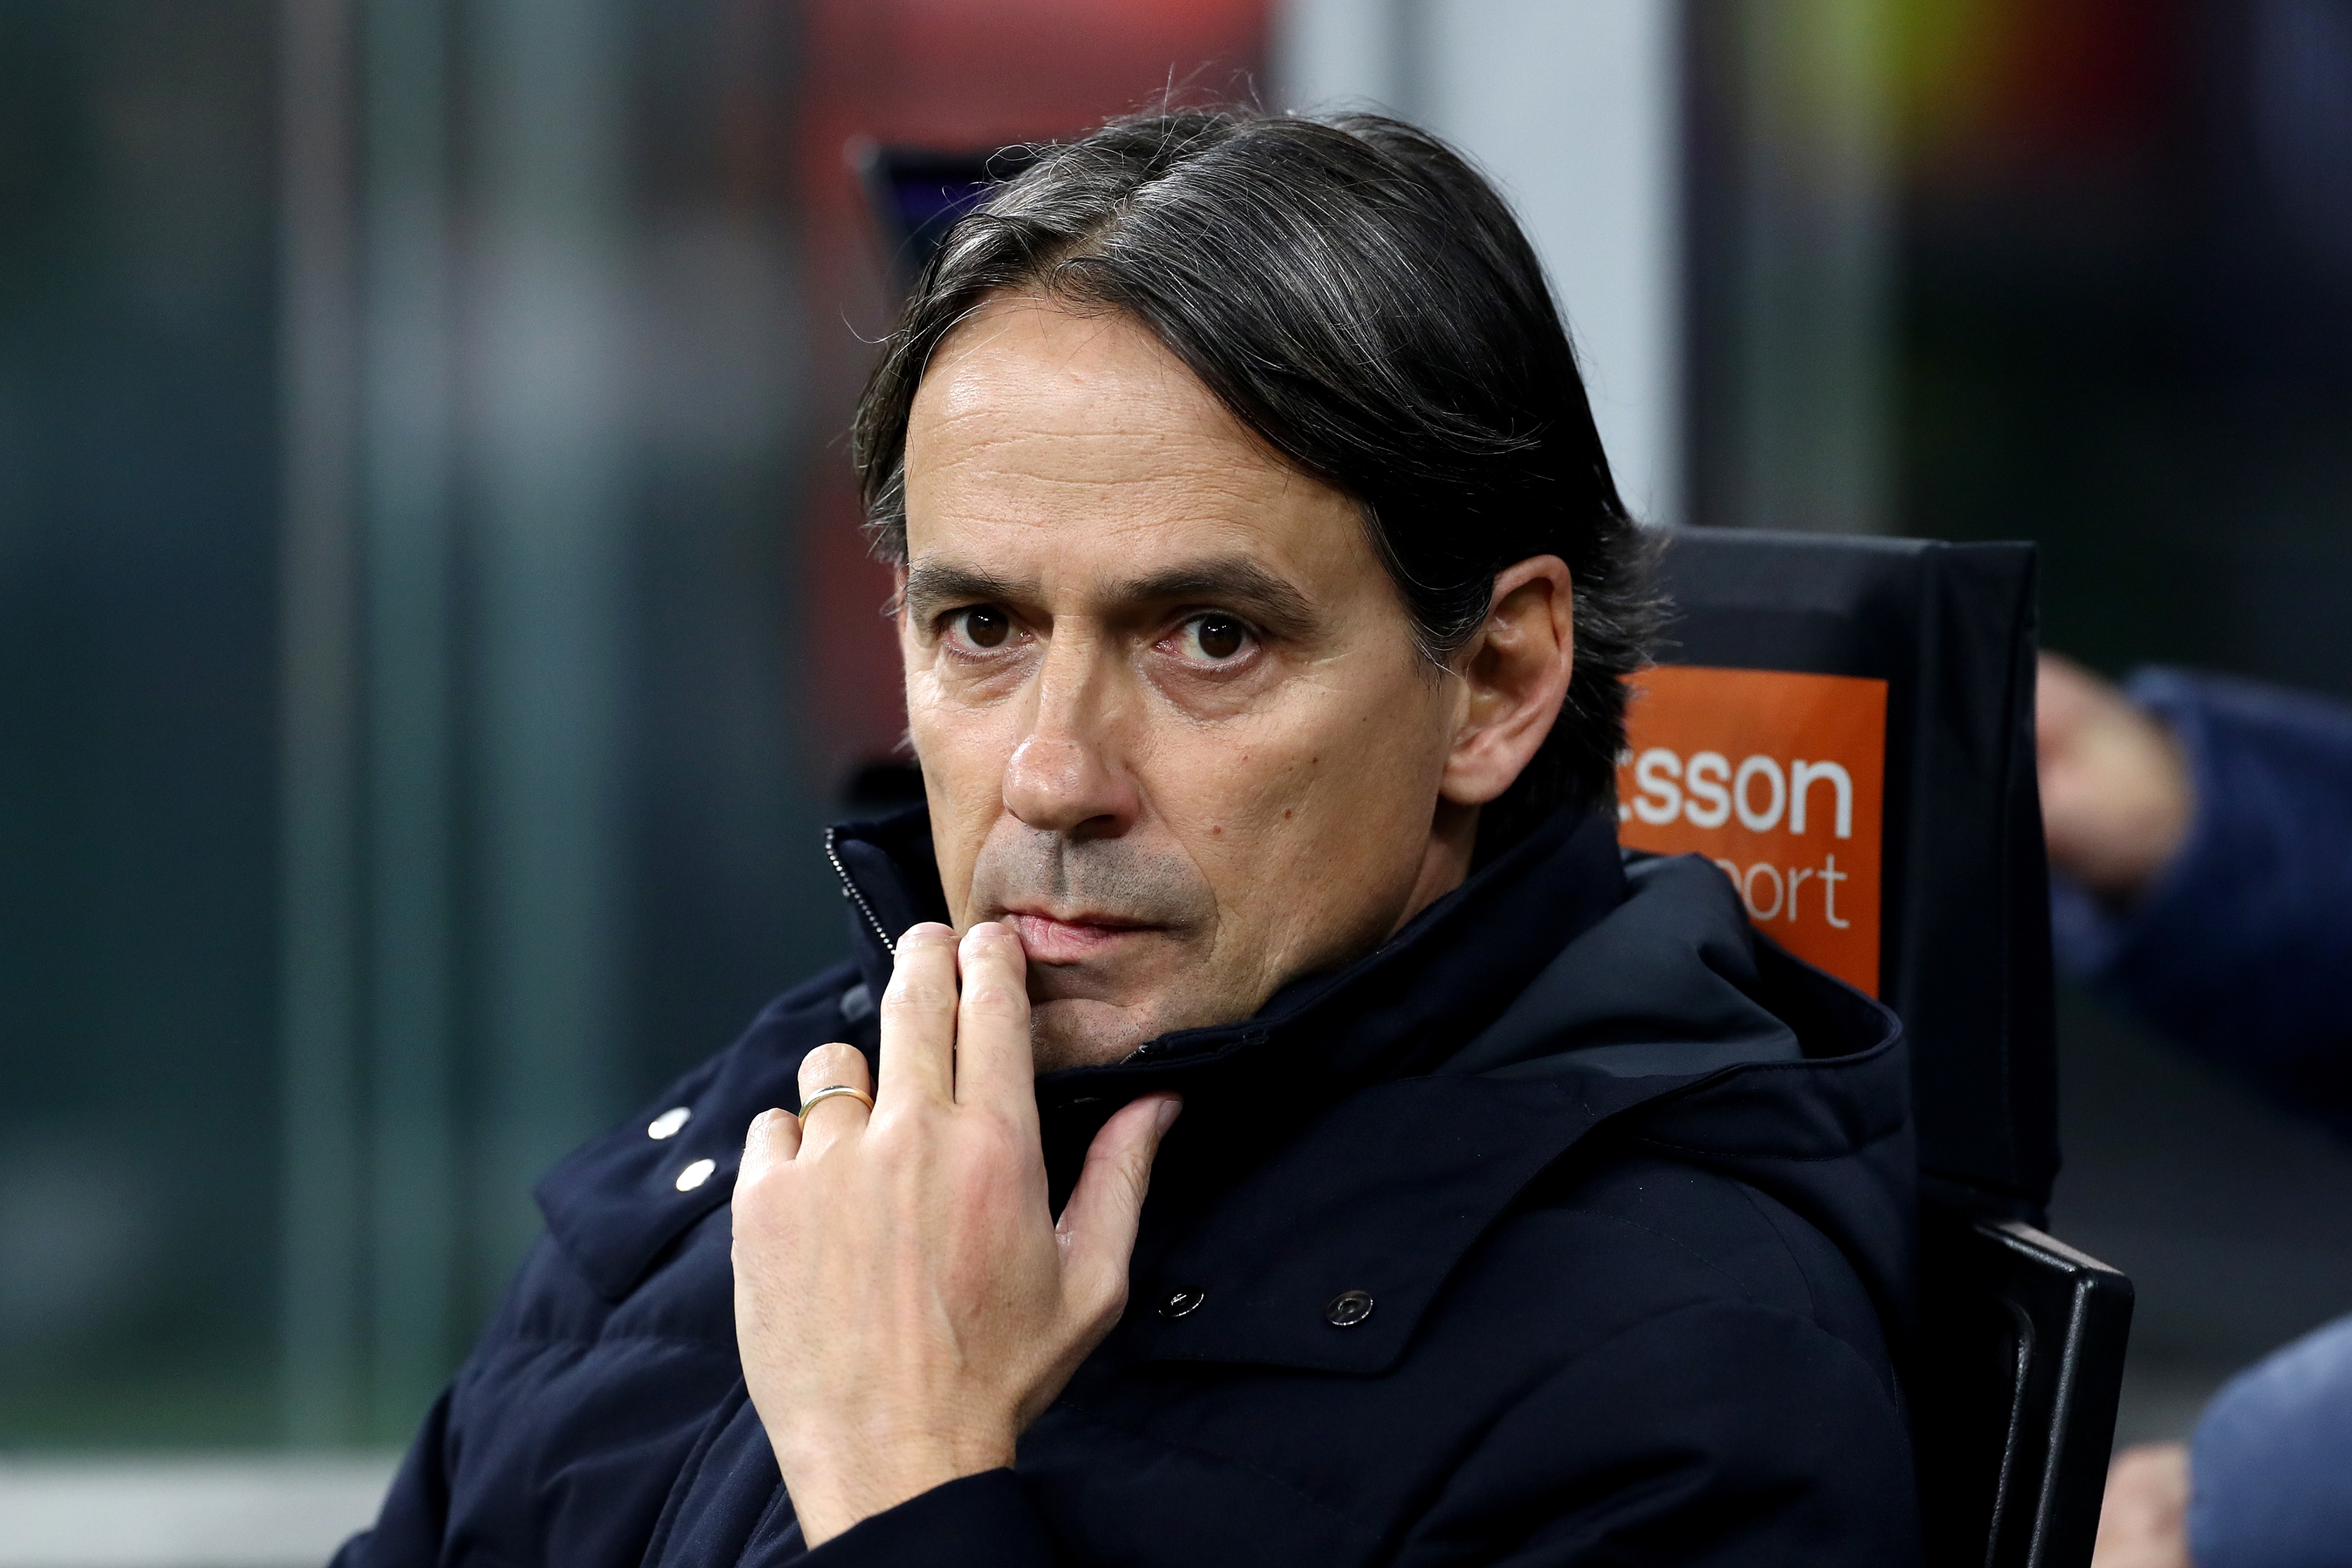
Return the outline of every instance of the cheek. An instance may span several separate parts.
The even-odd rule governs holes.
[[[926,671],[910,671],[907,688],[908,732],[923,773],[936,856],[947,900],[958,924],[962,925],[973,867],[984,841],[1001,815],[1005,766],[1018,737],[1005,710],[977,709],[939,700],[937,680]]]
[[[1195,803],[1187,836],[1231,878],[1254,880],[1278,865],[1287,878],[1326,885],[1391,880],[1391,862],[1417,868],[1446,759],[1439,693],[1410,670],[1406,680],[1374,690],[1319,690],[1209,748],[1178,747],[1189,787],[1170,793]]]

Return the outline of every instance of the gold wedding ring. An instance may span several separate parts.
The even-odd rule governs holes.
[[[803,1125],[812,1109],[824,1100],[836,1097],[850,1097],[856,1099],[870,1111],[875,1104],[872,1097],[862,1090],[847,1085],[834,1085],[820,1089],[803,1099],[797,1117]]]

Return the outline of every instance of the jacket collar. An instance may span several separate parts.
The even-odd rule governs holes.
[[[1343,971],[1289,986],[1252,1021],[1157,1040],[1129,1063],[1048,1076],[1038,1087],[1056,1205],[1066,1195],[1093,1134],[1118,1106],[1151,1088],[1176,1087],[1188,1097],[1184,1131],[1163,1156],[1154,1208],[1195,1207],[1366,1077],[1335,1070],[1348,1059],[1438,1057],[1521,987],[1545,957],[1540,939],[1514,946],[1473,941],[1485,889],[1502,890],[1507,918],[1531,932],[1561,917],[1589,924],[1623,894],[1623,881],[1606,823],[1552,823],[1423,915],[1379,952]],[[824,847],[841,878],[852,931],[855,969],[835,968],[774,1000],[739,1041],[616,1129],[572,1152],[535,1189],[552,1237],[607,1300],[620,1300],[676,1240],[729,1198],[740,1163],[743,1126],[763,1109],[793,1105],[800,1054],[825,1038],[877,1046],[874,1004],[889,977],[890,952],[881,933],[946,917],[925,815],[919,810],[830,829]],[[676,1138],[649,1139],[646,1121],[675,1105],[691,1113]],[[709,1173],[683,1190],[677,1179],[706,1159]]]
[[[1497,1041],[1526,1038],[1526,1003],[1597,946],[1578,941],[1605,922],[1620,942],[1638,910],[1606,819],[1559,819],[1546,825],[1356,964],[1289,985],[1249,1021],[1163,1037],[1125,1062],[1051,1075],[1039,1082],[1041,1119],[1057,1206],[1102,1121],[1136,1094],[1165,1087],[1183,1092],[1188,1109],[1161,1152],[1135,1256],[1123,1352],[1159,1361],[1248,1363],[1370,1374],[1392,1363],[1462,1258],[1539,1174],[1595,1130],[1622,1118],[1782,1197],[1843,1243],[1899,1321],[1910,1225],[1907,1089],[1897,1026],[1885,1009],[1755,941],[1734,911],[1720,977],[1801,1025],[1802,1058],[1725,1065],[1719,1053],[1691,1070],[1610,1071],[1571,1035],[1541,1064]],[[664,1098],[694,1108],[686,1135],[656,1143],[634,1123],[580,1150],[540,1186],[555,1237],[607,1298],[619,1300],[684,1229],[727,1198],[748,1117],[790,1100],[798,1051],[824,1037],[873,1041],[872,1005],[889,965],[874,922],[941,917],[920,814],[837,831],[831,841],[865,952],[772,1004],[743,1040]],[[1360,1289],[1375,1298],[1372,1316],[1342,1332],[1324,1321],[1333,1297]],[[1175,1289],[1202,1291],[1210,1305],[1171,1321],[1155,1309]],[[700,1189],[681,1194],[674,1177],[698,1157],[717,1167]],[[1861,1158],[1873,1179],[1822,1184],[1822,1173]],[[1728,898],[1713,871],[1693,861],[1682,882]],[[1644,983],[1642,1029],[1653,1036]]]
[[[1143,1092],[1172,1088],[1186,1096],[1186,1112],[1161,1152],[1134,1260],[1126,1348],[1150,1360],[1254,1363],[1366,1374],[1391,1363],[1457,1263],[1528,1185],[1601,1121],[1706,1076],[1621,1078],[1600,1074],[1535,1082],[1442,1072],[1566,947],[1623,903],[1628,887],[1610,818],[1560,813],[1430,908],[1382,947],[1342,969],[1290,984],[1248,1020],[1164,1035],[1119,1063],[1054,1073],[1039,1081],[1041,1120],[1056,1205],[1066,1195],[1095,1132],[1118,1107]],[[910,884],[936,886],[927,834],[918,814],[837,831],[831,842],[852,904],[887,921],[925,918]],[[1325,1318],[1333,1298],[1359,1289],[1374,1298],[1372,1315],[1340,1333]],[[868,984],[887,976],[887,954],[871,921],[862,932]],[[1205,1306],[1171,1321],[1155,1310],[1172,1294],[1199,1291]]]
[[[1292,982],[1246,1020],[1174,1032],[1151,1040],[1122,1062],[1050,1074],[1039,1081],[1041,1108],[1050,1119],[1058,1110],[1170,1088],[1191,1094],[1248,1074],[1276,1073],[1291,1089],[1319,1086],[1318,1098],[1385,1079],[1432,1070],[1494,1019],[1559,949],[1622,902],[1628,889],[1609,815],[1560,812],[1424,910],[1381,947],[1348,966]],[[888,934],[923,920],[947,921],[926,815],[919,809],[830,829],[826,842],[851,907],[860,972],[877,996],[889,975]]]
[[[1843,1247],[1896,1329],[1906,1317],[1914,1162],[1901,1027],[1888,1010],[1759,941],[1721,877],[1696,859],[1644,863],[1643,907],[1636,909],[1609,817],[1557,816],[1358,963],[1287,986],[1249,1020],[1160,1037],[1123,1062],[1054,1074],[1039,1081],[1041,1120],[1057,1205],[1103,1120],[1137,1093],[1175,1088],[1187,1110],[1160,1153],[1134,1258],[1121,1352],[1152,1361],[1238,1363],[1369,1375],[1391,1365],[1461,1260],[1536,1179],[1594,1131],[1615,1121],[1781,1198]],[[862,840],[896,839],[884,862],[928,891],[937,887],[919,816]],[[1373,1299],[1371,1315],[1341,1331],[1326,1319],[1334,1299],[1358,1289]],[[917,895],[884,883],[866,895],[876,910],[921,908]],[[875,942],[866,959],[875,984],[887,974],[887,952]],[[1158,1310],[1180,1294],[1202,1304],[1171,1318]],[[1613,992],[1621,1011],[1603,1018],[1591,1004]],[[1625,972],[1614,987],[1594,973],[1613,966]]]

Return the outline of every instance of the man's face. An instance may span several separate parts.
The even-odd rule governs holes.
[[[1150,333],[1116,313],[1076,315],[1037,299],[1003,298],[960,328],[932,361],[913,405],[906,448],[908,563],[899,626],[913,741],[925,774],[940,869],[956,927],[1006,920],[1027,950],[1039,1070],[1118,1059],[1167,1030],[1246,1017],[1286,981],[1366,952],[1462,876],[1461,856],[1433,831],[1448,753],[1465,710],[1462,681],[1420,657],[1405,606],[1373,552],[1358,506],[1265,450]]]

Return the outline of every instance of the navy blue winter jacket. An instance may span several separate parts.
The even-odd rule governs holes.
[[[373,1531],[345,1547],[341,1568],[823,1564],[1074,1565],[1733,1563],[1888,1568],[1920,1555],[1910,1443],[1894,1363],[1910,1310],[1914,1162],[1901,1030],[1885,1009],[1755,939],[1727,881],[1701,859],[1622,859],[1607,818],[1560,818],[1540,828],[1364,960],[1287,987],[1249,1021],[1162,1037],[1119,1064],[1060,1072],[1039,1081],[1045,1154],[1059,1201],[1092,1134],[1115,1106],[1149,1089],[1179,1088],[1188,1105],[1162,1151],[1142,1219],[1126,1316],[1021,1441],[1017,1467],[950,1482],[806,1551],[740,1372],[731,1321],[728,1194],[749,1118],[793,1099],[800,1056],[830,1038],[877,1047],[874,1000],[888,974],[884,934],[942,912],[920,813],[843,832],[834,845],[861,934],[858,958],[780,997],[740,1042],[559,1167],[539,1188],[548,1226],[500,1312],[425,1426]],[[674,1137],[648,1137],[651,1119],[676,1105],[691,1117]],[[702,1159],[718,1173],[680,1192],[678,1172]]]

